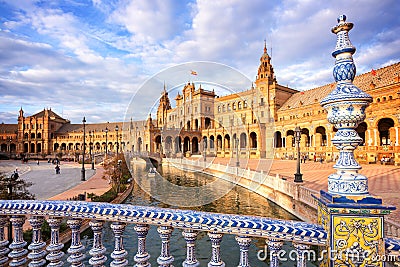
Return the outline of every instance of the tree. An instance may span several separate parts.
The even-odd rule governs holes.
[[[27,188],[33,185],[32,184],[31,182],[27,182],[20,178],[19,174],[15,172],[8,177],[5,174],[1,173],[0,176],[0,199],[6,200],[7,199],[19,199],[26,200],[35,199],[35,195],[31,194],[28,190]]]
[[[123,155],[119,155],[119,157],[114,157],[110,160],[106,161],[103,166],[104,166],[104,174],[103,178],[106,179],[110,179],[111,184],[113,189],[116,193],[120,193],[125,188],[120,185],[126,184],[128,180],[128,179],[132,177]]]

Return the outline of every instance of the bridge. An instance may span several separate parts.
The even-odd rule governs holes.
[[[181,229],[182,235],[186,242],[186,258],[182,265],[186,267],[200,265],[196,255],[196,239],[200,233],[206,232],[210,240],[211,255],[208,266],[226,266],[221,257],[222,235],[234,235],[240,251],[239,267],[249,267],[249,248],[252,238],[263,238],[269,250],[271,267],[278,266],[283,242],[291,242],[296,251],[297,267],[306,266],[310,246],[318,246],[329,253],[319,262],[320,266],[384,266],[384,260],[397,258],[397,266],[400,253],[400,239],[393,237],[386,237],[384,232],[385,216],[396,207],[384,206],[382,199],[368,194],[368,178],[358,173],[360,167],[354,158],[354,150],[362,140],[354,129],[365,119],[365,109],[373,99],[352,84],[356,72],[352,56],[356,52],[347,35],[353,26],[344,15],[338,18],[338,23],[331,31],[338,35],[335,51],[331,54],[336,58],[334,76],[338,86],[320,103],[328,111],[328,120],[338,129],[332,141],[339,150],[339,158],[335,166],[338,172],[328,177],[328,192],[323,191],[313,197],[315,201],[309,200],[309,205],[315,205],[318,212],[318,223],[312,223],[264,218],[255,216],[232,215],[183,210],[104,203],[55,201],[46,201],[0,200],[0,265],[19,266],[63,266],[64,244],[60,242],[60,227],[62,219],[66,219],[71,232],[71,243],[67,251],[68,255],[67,261],[73,266],[80,267],[88,254],[90,255],[89,264],[93,266],[103,266],[108,257],[113,259],[110,266],[115,267],[128,265],[127,255],[134,252],[125,250],[123,240],[125,227],[132,223],[137,234],[138,244],[134,258],[135,266],[150,266],[149,260],[151,256],[147,249],[147,243],[156,241],[146,239],[150,226],[156,226],[160,237],[161,247],[160,254],[157,258],[158,266],[173,266],[174,258],[171,252],[171,235],[174,228]],[[102,242],[104,222],[111,222],[110,226],[114,234],[114,250],[108,255]],[[83,220],[89,220],[94,234],[92,247],[86,248],[82,243],[80,237]],[[41,227],[46,219],[51,229],[51,238],[48,245],[41,240]],[[33,230],[32,242],[28,245],[23,238],[23,226],[27,219]],[[292,188],[288,185],[268,178],[261,183],[273,183],[277,186]],[[11,244],[6,238],[6,228],[11,223],[13,235]],[[246,171],[237,169],[237,175]]]

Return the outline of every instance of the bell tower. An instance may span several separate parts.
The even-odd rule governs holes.
[[[168,91],[167,93],[165,85],[164,83],[164,88],[160,98],[160,101],[157,112],[157,127],[163,127],[167,122],[167,111],[171,109],[171,106],[170,101],[168,95]]]
[[[276,81],[273,68],[271,64],[271,58],[267,52],[266,41],[264,41],[264,48],[262,56],[260,58],[260,64],[258,68],[258,70],[257,77],[255,82],[257,86],[258,87],[262,85],[271,85]]]

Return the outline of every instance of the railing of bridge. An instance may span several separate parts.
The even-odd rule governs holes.
[[[193,160],[182,158],[183,159],[167,158],[165,160],[175,164],[181,164],[185,166],[191,166],[197,169],[206,169],[228,174],[228,176],[224,176],[223,178],[232,182],[237,183],[239,177],[245,178],[249,180],[253,181],[254,185],[262,183],[276,190],[288,195],[292,196],[297,200],[308,205],[316,210],[318,204],[317,200],[313,196],[319,195],[319,192],[285,179],[278,174],[271,175],[262,171],[255,171],[238,167],[226,165],[202,162],[201,160]],[[388,237],[400,238],[400,224],[392,220],[385,219],[385,232]],[[250,186],[249,189],[254,188]]]
[[[64,245],[59,241],[60,225],[63,219],[67,219],[67,224],[71,230],[71,244],[67,251],[69,255],[67,261],[73,266],[82,266],[86,257],[90,257],[89,264],[93,266],[103,266],[109,256],[112,260],[110,266],[128,266],[128,253],[134,253],[124,249],[124,231],[127,224],[135,224],[134,229],[137,235],[138,245],[134,258],[135,266],[150,266],[149,260],[151,256],[146,247],[148,242],[156,241],[145,239],[151,225],[156,226],[160,237],[161,251],[157,259],[158,266],[172,266],[174,258],[170,251],[170,237],[174,228],[181,229],[183,237],[186,242],[186,258],[182,266],[198,266],[199,262],[196,258],[196,238],[200,232],[207,232],[211,242],[211,256],[208,266],[225,266],[220,253],[222,237],[227,234],[235,236],[240,252],[240,259],[238,266],[249,266],[248,251],[252,238],[264,238],[270,251],[271,266],[278,266],[279,262],[278,251],[282,249],[283,241],[292,242],[297,252],[297,266],[306,266],[305,250],[309,250],[311,245],[325,246],[327,235],[324,229],[318,225],[295,221],[272,219],[254,216],[220,214],[196,211],[135,206],[123,204],[95,203],[89,202],[0,200],[0,266],[4,266],[8,261],[10,266],[39,266],[45,265],[47,260],[50,266],[62,266],[64,255],[63,249]],[[107,252],[102,242],[103,226],[106,221],[111,222],[110,226],[114,234],[115,243],[113,251]],[[93,246],[86,248],[81,241],[80,234],[81,225],[84,220],[90,220],[90,226],[93,231]],[[23,224],[27,218],[33,230],[32,242],[28,245],[22,236]],[[45,219],[51,228],[51,239],[48,245],[41,240],[41,227]],[[10,245],[5,237],[5,229],[10,221],[13,228],[13,240]]]

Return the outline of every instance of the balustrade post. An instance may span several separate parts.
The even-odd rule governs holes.
[[[27,260],[26,261],[26,256],[28,252],[27,249],[24,249],[27,243],[23,238],[23,225],[25,221],[25,216],[21,216],[13,215],[10,219],[14,232],[13,240],[9,247],[11,251],[8,255],[12,260],[9,265],[10,266],[12,267],[21,266],[25,264]]]
[[[187,229],[183,230],[182,234],[187,244],[187,249],[186,258],[182,265],[184,267],[195,267],[199,266],[199,262],[196,257],[195,250],[195,242],[197,238],[198,234],[198,232],[190,229]]]
[[[279,259],[278,255],[280,250],[282,249],[283,243],[283,242],[277,239],[269,239],[267,242],[268,248],[270,252],[270,267],[278,267],[279,265]]]
[[[0,216],[0,266],[3,266],[8,260],[7,254],[9,253],[9,248],[8,250],[7,246],[9,243],[10,242],[6,239],[5,232],[5,228],[8,224],[8,220],[6,216]]]
[[[136,224],[134,228],[138,236],[138,248],[137,253],[134,257],[135,262],[138,263],[134,266],[137,267],[150,267],[151,265],[148,261],[150,258],[150,254],[147,252],[146,247],[146,237],[148,233],[149,229],[149,226],[145,224]]]
[[[81,252],[84,252],[85,248],[82,244],[80,238],[80,229],[82,222],[82,220],[78,219],[68,219],[67,223],[71,230],[71,245],[68,249],[67,251],[70,255],[67,260],[71,265],[73,267],[82,267],[84,266],[82,262],[85,258],[85,255]]]
[[[212,254],[210,262],[208,263],[208,267],[215,267],[213,266],[224,267],[225,265],[225,263],[221,260],[220,249],[220,244],[222,241],[223,234],[214,232],[208,232],[208,235],[211,241],[212,247]]]
[[[296,249],[297,261],[297,267],[306,267],[306,263],[307,263],[305,256],[306,255],[310,255],[308,251],[310,249],[310,245],[306,244],[297,243],[293,243],[294,248]]]
[[[106,262],[107,258],[105,255],[106,249],[103,245],[102,238],[103,222],[101,221],[94,220],[89,223],[89,224],[93,232],[93,246],[89,253],[89,254],[93,257],[89,259],[89,264],[93,266],[97,266],[101,267],[105,266],[103,264]]]
[[[171,267],[174,260],[174,258],[170,253],[170,241],[171,235],[173,231],[173,228],[169,226],[159,226],[157,230],[159,234],[162,241],[161,248],[161,255],[157,258],[157,262],[159,265],[159,267]]]
[[[240,261],[238,267],[250,267],[248,256],[248,253],[249,247],[251,243],[251,238],[246,236],[236,236],[235,239],[237,242],[239,246],[240,250]]]
[[[30,225],[31,225],[33,230],[32,237],[32,241],[28,248],[28,249],[32,251],[28,254],[28,258],[32,260],[31,261],[28,266],[31,267],[37,267],[42,266],[46,264],[46,260],[44,258],[47,252],[43,249],[46,247],[46,243],[42,241],[41,228],[44,222],[44,218],[40,216],[33,216],[29,219]]]
[[[123,233],[127,224],[120,222],[113,222],[111,225],[111,229],[113,230],[115,238],[115,245],[114,250],[111,255],[112,256],[110,257],[114,259],[109,266],[114,267],[122,267],[128,265],[128,261],[126,258],[128,254],[123,245]]]
[[[51,237],[50,244],[46,249],[49,253],[46,257],[46,259],[51,262],[47,265],[50,267],[59,267],[63,266],[63,261],[60,260],[64,257],[64,252],[61,251],[64,246],[64,244],[59,242],[59,234],[60,226],[62,219],[60,218],[50,217],[47,221],[51,229]]]

